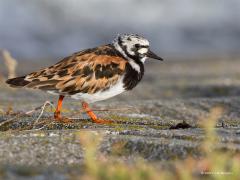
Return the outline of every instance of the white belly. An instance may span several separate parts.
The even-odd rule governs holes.
[[[115,96],[125,91],[123,82],[123,78],[121,78],[116,84],[112,86],[108,89],[104,91],[100,91],[94,94],[80,93],[75,94],[71,96],[71,98],[76,99],[82,100],[87,102],[90,103],[91,103],[104,100]]]

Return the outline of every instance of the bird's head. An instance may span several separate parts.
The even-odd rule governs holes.
[[[129,58],[133,60],[139,60],[143,62],[144,62],[146,58],[150,58],[160,60],[162,61],[163,59],[151,51],[149,47],[149,41],[146,39],[138,35],[134,34],[125,34],[121,35],[118,35],[116,38],[113,43],[115,47],[125,58]]]

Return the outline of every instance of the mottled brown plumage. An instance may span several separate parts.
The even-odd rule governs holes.
[[[105,45],[100,47],[87,50],[75,53],[72,55],[63,59],[63,60],[54,65],[35,72],[29,74],[24,77],[25,83],[24,87],[29,88],[38,89],[55,93],[63,95],[72,95],[78,93],[85,93],[92,94],[97,92],[101,90],[104,90],[115,84],[123,74],[127,61],[120,55],[116,53],[114,54],[111,45]]]

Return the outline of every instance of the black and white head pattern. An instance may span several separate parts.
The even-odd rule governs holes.
[[[147,52],[148,52],[149,46],[149,41],[146,39],[138,35],[134,34],[126,34],[122,35],[118,35],[116,39],[114,40],[114,44],[118,51],[119,50],[126,58],[136,60],[140,60],[143,62],[145,61]]]

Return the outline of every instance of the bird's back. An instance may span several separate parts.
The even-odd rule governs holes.
[[[7,80],[6,83],[13,87],[23,87],[28,88],[39,89],[53,93],[65,95],[73,95],[77,93],[86,93],[91,94],[95,93],[99,91],[103,91],[109,88],[118,82],[118,81],[122,76],[124,74],[127,61],[126,59],[122,57],[120,53],[116,51],[112,45],[105,45],[99,47],[85,50],[75,53],[72,55],[65,58],[56,64],[54,65],[29,74],[28,75],[15,78]]]

